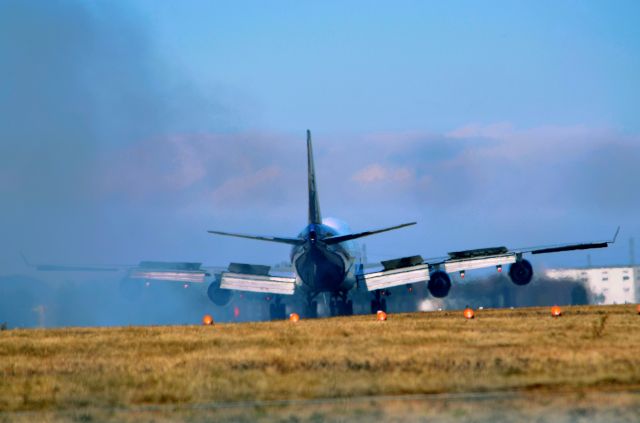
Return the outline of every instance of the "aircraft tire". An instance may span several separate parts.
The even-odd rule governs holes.
[[[344,314],[349,316],[353,315],[353,301],[351,300],[345,302],[345,312]]]
[[[371,301],[371,314],[377,314],[377,312],[381,310],[382,311],[386,312],[387,310],[386,300],[385,299],[375,300],[375,299]]]
[[[318,305],[317,301],[312,301],[306,305],[305,309],[305,313],[306,317],[311,318],[317,318],[318,316]]]

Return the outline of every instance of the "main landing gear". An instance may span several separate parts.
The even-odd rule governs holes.
[[[385,290],[375,290],[374,293],[374,297],[371,301],[371,314],[375,314],[379,311],[387,312],[387,307],[386,300],[383,296],[388,295]]]
[[[331,298],[329,302],[329,314],[331,317],[336,316],[344,316],[353,315],[353,302],[349,300],[346,293],[342,292],[331,293]],[[317,294],[310,294],[305,302],[303,316],[309,318],[318,318],[318,303],[315,299]]]
[[[331,294],[331,299],[329,304],[330,308],[330,316],[348,316],[353,315],[353,302],[348,299],[347,295],[343,292]]]
[[[318,302],[314,300],[315,296],[316,295],[308,295],[307,300],[304,305],[304,309],[303,316],[309,318],[317,318],[318,316]]]

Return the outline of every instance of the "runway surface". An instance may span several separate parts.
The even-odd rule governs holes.
[[[161,405],[126,408],[89,408],[78,411],[70,410],[63,412],[30,412],[0,413],[0,421],[30,422],[83,421],[160,422],[176,421],[257,422],[370,422],[374,421],[395,422],[566,422],[640,422],[640,391],[581,391],[575,392],[501,392],[367,397],[282,401],[255,401],[197,404],[187,406]]]

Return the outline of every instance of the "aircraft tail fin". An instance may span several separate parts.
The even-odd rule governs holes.
[[[322,220],[320,210],[318,194],[316,186],[315,172],[311,137],[311,133],[307,129],[307,144],[308,166],[308,182],[309,204],[309,209],[308,224],[321,224]]]

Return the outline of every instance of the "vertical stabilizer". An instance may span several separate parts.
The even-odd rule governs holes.
[[[308,181],[309,203],[309,224],[321,224],[321,217],[318,195],[316,187],[314,163],[312,147],[311,134],[309,130],[307,130],[307,142],[308,164]]]

